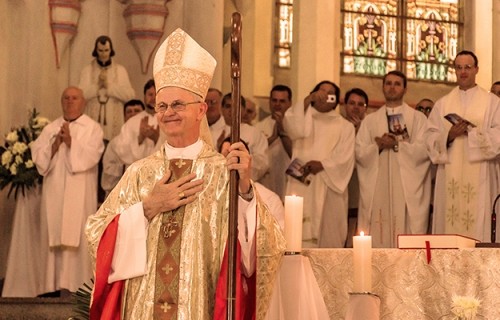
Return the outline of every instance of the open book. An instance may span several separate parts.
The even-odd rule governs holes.
[[[310,177],[306,174],[305,174],[303,169],[304,163],[296,157],[290,164],[286,170],[286,174],[289,175],[294,178],[307,185],[309,185],[311,181]]]
[[[391,133],[395,135],[397,140],[400,141],[406,141],[410,139],[408,132],[403,115],[403,114],[399,113],[401,114],[395,114],[387,115],[388,119],[388,125],[389,133]]]
[[[465,119],[455,113],[450,113],[446,115],[445,114],[444,118],[454,125],[461,121],[468,123],[466,124],[472,127],[476,127],[476,125]]]

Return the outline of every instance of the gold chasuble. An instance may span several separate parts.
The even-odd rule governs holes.
[[[203,141],[203,146],[197,158],[191,161],[183,159],[184,164],[178,169],[175,164],[180,159],[167,159],[164,147],[158,152],[131,165],[122,178],[95,215],[91,216],[87,223],[86,232],[92,255],[95,256],[100,239],[107,226],[114,217],[134,205],[139,203],[151,192],[155,183],[161,179],[169,167],[172,171],[171,181],[193,172],[204,181],[203,189],[194,202],[170,212],[159,214],[146,224],[136,228],[147,228],[147,239],[144,245],[147,251],[147,262],[144,275],[126,280],[122,306],[122,319],[178,319],[189,320],[193,319],[208,320],[213,318],[215,299],[215,292],[227,239],[229,179],[229,173],[226,167],[226,159]],[[256,249],[257,319],[263,319],[267,311],[276,273],[285,247],[285,243],[280,227],[256,192],[255,197],[257,204],[257,221],[255,245]]]

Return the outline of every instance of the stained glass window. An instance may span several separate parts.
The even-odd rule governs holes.
[[[344,0],[342,8],[343,26],[343,73],[373,76],[381,76],[392,70],[399,70],[405,73],[408,78],[433,81],[452,82],[456,79],[452,61],[461,48],[461,37],[463,25],[462,10],[462,0],[384,0],[370,1]]]
[[[293,30],[293,0],[277,0],[276,3],[277,23],[276,42],[275,48],[277,60],[277,66],[283,68],[289,68],[291,59],[291,49]]]

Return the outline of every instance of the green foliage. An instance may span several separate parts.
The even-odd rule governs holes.
[[[75,304],[73,308],[75,315],[71,317],[71,319],[78,320],[85,320],[89,319],[90,313],[90,307],[91,295],[94,284],[94,279],[91,279],[91,284],[84,283],[73,295],[75,299]]]

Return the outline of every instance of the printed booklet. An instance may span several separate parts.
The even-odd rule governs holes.
[[[406,141],[410,139],[408,132],[403,115],[404,114],[390,114],[392,115],[387,115],[388,119],[389,133],[391,133],[395,135],[398,141]]]
[[[458,123],[460,120],[464,121],[469,125],[472,127],[476,127],[476,125],[475,125],[469,121],[464,119],[460,116],[455,113],[450,113],[446,115],[445,114],[444,118],[454,125]]]
[[[286,170],[286,174],[287,174],[305,184],[308,185],[310,184],[311,180],[308,174],[304,174],[303,168],[304,164],[302,161],[297,158],[295,158],[290,164]]]

